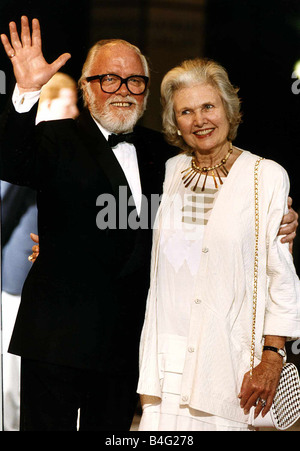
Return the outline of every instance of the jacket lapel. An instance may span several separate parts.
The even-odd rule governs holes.
[[[143,194],[147,192],[147,190],[145,184],[145,179],[144,175],[147,170],[148,162],[146,158],[145,157],[147,154],[145,147],[145,143],[143,142],[142,137],[140,134],[136,133],[135,142],[135,146],[136,150],[139,169],[140,175],[140,179],[142,192]]]
[[[90,154],[100,167],[105,174],[111,185],[113,192],[117,199],[119,199],[119,188],[123,186],[127,187],[127,201],[132,194],[125,175],[118,161],[105,138],[92,118],[88,110],[84,110],[80,115],[77,121],[79,132]]]

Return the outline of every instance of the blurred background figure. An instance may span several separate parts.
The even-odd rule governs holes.
[[[73,78],[66,74],[58,72],[52,78],[43,88],[40,97],[37,118],[36,122],[61,119],[75,119],[79,113],[77,105],[77,84]]]
[[[28,257],[31,253],[32,243],[30,233],[37,233],[37,221],[36,192],[28,188],[15,185],[1,181],[1,192],[2,226],[1,232],[2,240],[2,322],[3,344],[3,403],[4,431],[19,431],[20,390],[20,357],[7,353],[7,351],[19,306],[23,284],[31,267]],[[79,113],[77,105],[77,83],[69,75],[62,73],[57,73],[52,78],[42,89],[37,116],[36,123],[47,120],[66,119],[75,119]]]

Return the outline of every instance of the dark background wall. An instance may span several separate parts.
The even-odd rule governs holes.
[[[40,20],[42,32],[43,48],[44,55],[47,61],[51,62],[64,52],[70,52],[72,57],[64,68],[63,71],[78,79],[80,75],[81,67],[85,57],[89,44],[90,0],[79,0],[75,1],[67,0],[0,0],[0,33],[9,34],[8,25],[10,21],[15,21],[20,27],[20,16],[27,15],[30,20],[36,17]],[[2,43],[0,43],[0,69],[6,72],[6,95],[0,95],[0,112],[4,107],[14,86],[14,81],[11,64],[3,49]]]
[[[300,0],[208,0],[207,6],[206,49],[206,55],[218,60],[227,68],[233,83],[240,87],[240,96],[243,102],[244,122],[239,131],[239,136],[236,143],[243,147],[275,160],[282,164],[289,171],[292,181],[292,190],[295,204],[300,207],[300,195],[299,172],[297,166],[299,159],[298,155],[300,151],[300,96],[292,93],[292,75],[296,61],[300,59]]]
[[[41,20],[44,53],[47,60],[51,61],[66,50],[73,55],[63,70],[78,79],[88,48],[98,39],[116,37],[126,39],[139,46],[150,59],[152,70],[151,93],[148,108],[143,120],[144,125],[160,130],[160,111],[159,86],[164,73],[185,58],[204,56],[216,59],[226,67],[233,83],[240,87],[240,96],[243,102],[244,121],[240,129],[236,144],[266,157],[275,159],[288,170],[291,180],[291,190],[295,208],[300,209],[300,178],[298,174],[299,133],[300,125],[299,114],[300,94],[292,94],[292,76],[294,65],[300,58],[300,0],[79,0],[75,2],[71,0],[0,0],[0,32],[7,33],[9,20],[19,21],[21,14],[27,14],[30,18],[37,17]],[[6,95],[0,94],[0,111],[4,108],[14,85],[11,64],[0,45],[0,69],[6,73]]]

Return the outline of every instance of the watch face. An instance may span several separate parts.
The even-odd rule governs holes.
[[[283,357],[285,357],[285,353],[284,350],[280,349],[279,348],[278,353],[279,355]]]

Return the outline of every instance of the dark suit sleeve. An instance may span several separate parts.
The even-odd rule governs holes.
[[[54,142],[51,143],[51,138],[43,132],[44,127],[42,123],[36,127],[35,122],[37,111],[37,104],[27,113],[17,113],[12,103],[11,103],[3,115],[0,120],[0,178],[13,184],[27,186],[36,189],[38,189],[56,164],[57,158],[57,152]]]

